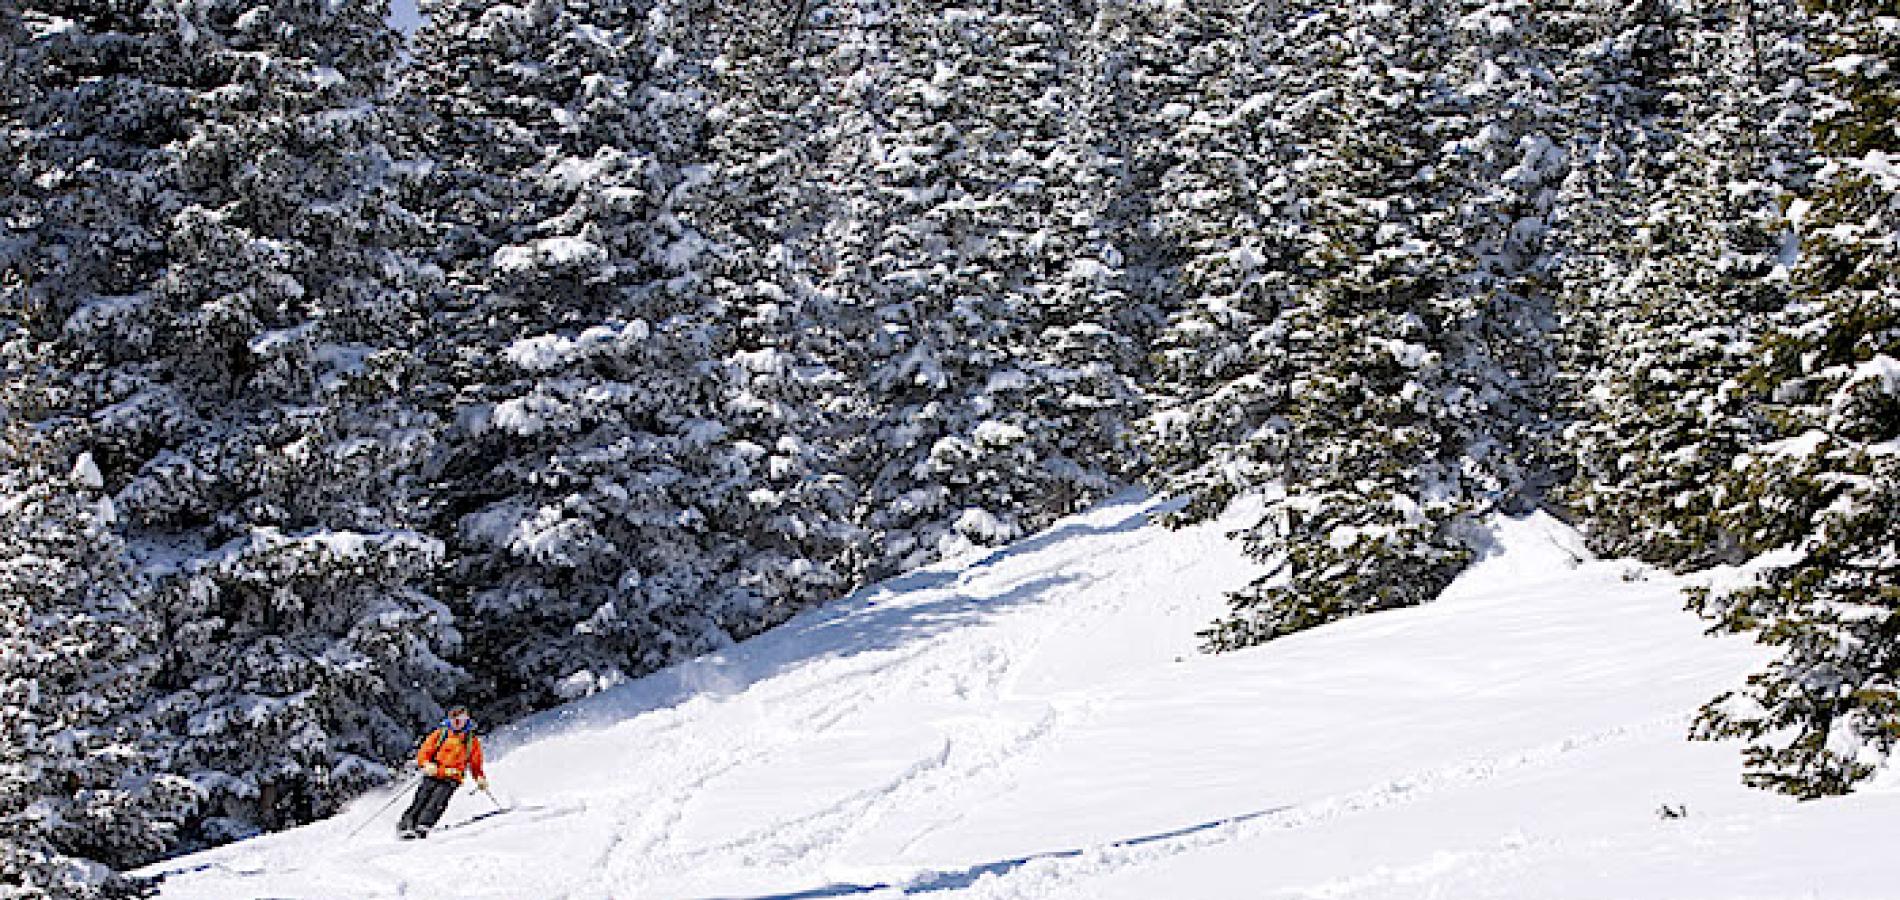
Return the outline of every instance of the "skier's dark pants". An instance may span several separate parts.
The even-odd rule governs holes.
[[[458,780],[424,776],[413,801],[399,819],[399,832],[414,829],[426,830],[434,826],[443,814],[450,800],[461,784]]]

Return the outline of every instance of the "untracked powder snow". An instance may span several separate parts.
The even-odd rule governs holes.
[[[465,788],[427,841],[398,841],[389,791],[365,797],[334,819],[153,866],[165,898],[652,898],[758,900],[903,896],[1141,900],[1173,898],[1670,898],[1888,898],[1900,895],[1889,860],[1900,804],[1900,779],[1885,771],[1854,796],[1804,803],[1741,786],[1739,745],[1685,740],[1693,711],[1768,659],[1749,639],[1704,637],[1704,623],[1682,609],[1682,581],[1629,562],[1590,560],[1573,532],[1547,517],[1496,521],[1493,550],[1434,604],[1344,621],[1239,653],[1201,655],[1194,636],[1259,569],[1226,534],[1248,515],[1172,532],[1147,522],[1156,502],[1130,495],[1000,550],[975,552],[860,592],[723,652],[606,690],[492,735],[488,768],[497,799]]]

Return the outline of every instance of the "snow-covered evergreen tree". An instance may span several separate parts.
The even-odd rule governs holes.
[[[1217,514],[1236,495],[1260,488],[1281,476],[1286,460],[1286,389],[1290,382],[1288,314],[1309,274],[1302,259],[1307,219],[1299,161],[1312,146],[1311,119],[1330,99],[1315,77],[1328,66],[1322,35],[1338,23],[1327,15],[1272,14],[1270,4],[1215,3],[1171,6],[1137,4],[1136,33],[1125,80],[1136,104],[1125,127],[1137,133],[1135,175],[1147,199],[1131,239],[1142,266],[1153,273],[1138,286],[1170,314],[1153,342],[1155,412],[1148,421],[1144,442],[1156,461],[1164,489],[1187,499],[1180,522]]]
[[[1589,24],[1589,10],[1569,4],[1535,4],[1521,0],[1469,0],[1458,8],[1446,77],[1451,96],[1433,131],[1442,142],[1432,181],[1449,206],[1450,218],[1441,237],[1459,256],[1438,308],[1446,343],[1444,417],[1461,458],[1455,486],[1483,508],[1519,513],[1542,505],[1561,465],[1553,458],[1551,441],[1557,402],[1556,341],[1561,240],[1552,234],[1553,220],[1571,164],[1568,148],[1577,125],[1557,73],[1569,65]]]
[[[722,41],[710,66],[706,179],[684,201],[683,217],[712,244],[703,283],[716,319],[711,359],[719,376],[718,415],[728,430],[722,441],[736,453],[735,483],[719,505],[708,507],[709,527],[742,547],[731,587],[747,594],[757,609],[752,620],[731,622],[735,636],[775,624],[804,604],[836,596],[855,585],[849,552],[863,536],[852,523],[857,489],[839,457],[851,431],[832,407],[854,388],[835,366],[848,355],[849,332],[834,294],[821,289],[822,268],[831,254],[823,233],[836,208],[831,181],[823,176],[823,161],[836,137],[842,103],[833,91],[837,70],[851,71],[857,9],[807,3],[802,20],[753,7],[719,8],[710,23]]]
[[[1145,408],[1137,386],[1146,372],[1145,347],[1159,315],[1158,307],[1132,289],[1124,248],[1137,225],[1121,198],[1129,186],[1131,151],[1113,120],[1121,49],[1111,42],[1116,15],[1098,12],[1094,3],[1043,6],[1039,15],[1012,19],[1003,35],[1013,55],[1032,64],[1046,85],[1042,95],[1024,102],[1009,125],[1022,150],[1038,156],[1037,171],[1016,191],[1030,211],[1022,220],[1041,224],[1021,245],[1021,270],[1037,288],[1025,309],[1013,356],[1024,380],[1020,387],[996,392],[997,408],[990,418],[1023,431],[1029,466],[1013,492],[1028,528],[1037,527],[1114,491],[1145,463],[1134,443],[1131,424]]]
[[[1643,208],[1656,191],[1675,125],[1666,87],[1680,62],[1671,3],[1661,0],[1622,7],[1585,1],[1586,14],[1576,31],[1577,54],[1556,75],[1568,99],[1574,126],[1565,150],[1572,161],[1553,214],[1558,285],[1557,386],[1563,428],[1559,452],[1571,458],[1569,482],[1555,486],[1552,496],[1565,510],[1586,504],[1572,493],[1588,484],[1575,476],[1577,458],[1588,455],[1590,422],[1603,414],[1594,405],[1601,402],[1598,379],[1609,371],[1602,359],[1614,346],[1612,338],[1629,307],[1618,288],[1634,268],[1631,252],[1639,219],[1631,211]]]
[[[1813,44],[1825,82],[1814,111],[1814,139],[1826,162],[1795,214],[1802,239],[1791,304],[1779,314],[1742,380],[1771,420],[1774,439],[1744,454],[1726,478],[1721,520],[1749,552],[1772,551],[1758,585],[1699,595],[1698,606],[1727,629],[1752,631],[1784,653],[1744,689],[1709,704],[1698,723],[1697,735],[1746,739],[1749,782],[1806,798],[1846,792],[1888,758],[1900,733],[1900,471],[1900,273],[1893,250],[1900,239],[1900,136],[1893,127],[1900,104],[1900,35],[1892,2],[1831,0],[1811,4]]]
[[[129,10],[72,10],[69,4],[8,4],[0,10],[0,129],[10,162],[0,196],[0,414],[0,719],[0,883],[11,896],[87,897],[115,887],[111,870],[174,848],[196,797],[155,773],[152,756],[166,743],[139,720],[150,690],[161,633],[152,619],[152,591],[128,561],[115,510],[86,439],[88,406],[114,356],[75,355],[61,334],[79,311],[136,305],[162,265],[156,170],[164,143],[178,132],[184,92],[165,79],[164,40]]]
[[[1470,390],[1457,382],[1464,360],[1453,357],[1451,281],[1469,267],[1446,242],[1455,198],[1438,188],[1439,146],[1430,124],[1448,114],[1445,68],[1454,20],[1441,4],[1420,4],[1400,9],[1381,7],[1334,11],[1341,27],[1329,30],[1332,63],[1320,76],[1329,102],[1311,120],[1312,149],[1303,164],[1310,235],[1301,249],[1304,276],[1285,315],[1290,379],[1282,415],[1286,461],[1281,471],[1280,497],[1247,536],[1256,553],[1279,562],[1275,570],[1232,598],[1234,612],[1204,635],[1214,649],[1245,646],[1353,614],[1415,604],[1435,597],[1473,554],[1464,530],[1491,499],[1475,475],[1463,408]]]
[[[1600,271],[1579,286],[1596,294],[1589,384],[1581,395],[1585,417],[1566,438],[1580,466],[1566,496],[1598,550],[1686,568],[1735,559],[1739,542],[1714,515],[1725,490],[1721,481],[1737,454],[1763,436],[1766,423],[1741,398],[1737,377],[1748,364],[1768,315],[1786,305],[1794,238],[1784,208],[1805,175],[1804,55],[1798,13],[1791,3],[1762,3],[1673,15],[1652,24],[1667,31],[1674,59],[1668,76],[1648,88],[1666,98],[1667,120],[1645,124],[1663,128],[1671,147],[1653,167],[1657,181],[1626,198],[1629,230],[1619,243],[1614,278]]]
[[[392,200],[403,166],[384,149],[385,120],[376,105],[398,45],[381,3],[161,3],[118,5],[29,4],[23,16],[28,41],[13,52],[28,63],[9,98],[8,125],[31,175],[24,203],[10,204],[6,405],[12,426],[31,429],[47,449],[46,472],[84,456],[113,509],[113,527],[147,615],[167,638],[152,673],[140,727],[157,733],[144,766],[189,779],[197,809],[189,828],[155,835],[160,842],[213,840],[322,813],[378,777],[408,744],[408,723],[454,675],[436,655],[450,642],[442,609],[420,590],[434,574],[435,542],[415,533],[405,474],[428,449],[432,425],[403,402],[418,283],[427,278],[406,255],[414,219]],[[131,862],[162,849],[149,841],[112,861]]]
[[[867,388],[858,404],[873,429],[871,439],[855,447],[851,465],[863,474],[863,522],[875,536],[867,571],[876,576],[918,565],[947,550],[1008,540],[1100,494],[1116,481],[1118,424],[1043,405],[1045,393],[1085,408],[1092,401],[1074,391],[1077,368],[1054,361],[1092,325],[1112,330],[1117,323],[1084,323],[1104,292],[1093,282],[1048,298],[1037,271],[1083,272],[1095,280],[1106,243],[1074,239],[1074,219],[1090,217],[1086,193],[1104,159],[1066,134],[1062,86],[1073,76],[1072,31],[1088,27],[1069,7],[998,1],[947,7],[894,3],[885,63],[861,94],[875,93],[881,129],[873,144],[873,185],[852,214],[873,217],[842,301],[869,312],[874,323],[858,359],[845,370]],[[1051,415],[1088,431],[1057,433],[1043,427]],[[1066,235],[1053,230],[1063,216]]]
[[[18,424],[9,427],[0,467],[0,882],[9,897],[92,897],[121,886],[108,867],[134,864],[174,849],[200,798],[188,781],[161,769],[172,736],[153,732],[140,719],[153,691],[163,639],[151,602],[153,593],[131,566],[115,526],[116,515],[91,456],[81,455],[66,476],[48,469],[66,460]]]
[[[437,422],[407,402],[419,310],[428,274],[412,260],[415,218],[395,201],[405,165],[387,150],[389,125],[379,106],[398,45],[381,2],[324,3],[197,5],[180,18],[184,52],[202,89],[193,102],[194,120],[170,168],[177,201],[166,222],[170,265],[155,286],[165,310],[162,395],[186,418],[169,422],[163,450],[118,477],[122,513],[136,526],[168,604],[167,696],[153,714],[167,731],[187,737],[169,750],[169,765],[190,774],[213,813],[205,839],[310,819],[380,779],[408,744],[412,722],[452,689],[457,674],[437,655],[454,644],[445,609],[426,592],[441,557],[439,541],[419,533],[413,472],[431,448]]]
[[[439,467],[445,530],[454,529],[453,579],[472,626],[470,664],[483,671],[501,709],[518,710],[588,693],[729,640],[752,625],[765,598],[730,578],[746,556],[736,537],[714,525],[713,512],[745,505],[755,445],[730,439],[719,354],[722,321],[705,283],[710,243],[683,214],[713,174],[700,160],[706,83],[704,10],[691,3],[535,4],[525,8],[445,2],[430,6],[411,91],[432,109],[430,144],[446,149],[433,216],[450,252],[437,367],[458,424]]]

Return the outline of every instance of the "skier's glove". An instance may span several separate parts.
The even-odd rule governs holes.
[[[421,767],[423,774],[430,777],[436,776],[439,770],[437,765],[432,762],[427,763],[423,763]]]
[[[489,790],[489,785],[488,780],[484,777],[478,777],[474,780],[478,790],[485,791]]]

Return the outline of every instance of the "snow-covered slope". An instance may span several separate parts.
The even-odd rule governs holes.
[[[1210,658],[1193,652],[1194,633],[1255,570],[1215,525],[1174,532],[1146,525],[1147,502],[1126,497],[1005,550],[915,573],[803,617],[747,644],[554,712],[493,737],[490,776],[513,811],[497,815],[488,797],[465,791],[427,842],[396,841],[391,812],[350,837],[391,795],[366,797],[338,819],[159,865],[167,898],[807,898],[926,895],[1149,900],[1160,898],[1871,898],[1900,896],[1889,861],[1900,791],[1890,776],[1852,798],[1803,805],[1739,786],[1737,747],[1685,742],[1690,712],[1762,661],[1747,640],[1705,638],[1669,580],[1625,563],[1582,561],[1573,536],[1547,518],[1500,522],[1497,550],[1432,606],[1352,620],[1246,652]]]

